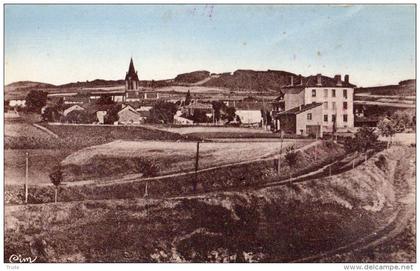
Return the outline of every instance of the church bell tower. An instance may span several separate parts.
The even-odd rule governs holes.
[[[134,67],[133,61],[132,58],[131,58],[128,71],[126,74],[125,81],[125,87],[126,91],[138,91],[139,89],[139,80],[137,72]]]

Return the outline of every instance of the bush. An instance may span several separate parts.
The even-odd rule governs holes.
[[[64,166],[63,169],[67,178],[67,181],[78,181],[89,178],[97,178],[131,174],[142,174],[143,177],[156,177],[159,171],[159,166],[154,161],[140,157],[126,158],[128,157],[110,157],[102,155],[95,155],[88,163],[81,165],[76,165],[72,164]]]

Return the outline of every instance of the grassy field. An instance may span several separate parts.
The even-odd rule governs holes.
[[[166,127],[157,125],[153,127],[155,127],[162,130],[181,134],[185,136],[191,137],[195,137],[207,139],[231,138],[234,139],[260,139],[279,138],[281,137],[280,133],[275,133],[259,128],[232,127],[228,127],[220,126],[217,127],[213,126],[201,126],[179,127]],[[299,136],[293,135],[286,135],[285,138],[300,138]]]
[[[58,163],[74,151],[70,149],[6,149],[4,152],[4,170],[5,184],[24,184],[25,180],[25,153],[28,152],[29,160],[29,180],[30,184],[47,183],[51,182],[48,175],[52,172],[53,167],[58,165]]]
[[[192,142],[145,141],[141,142],[137,141],[115,141],[107,144],[85,148],[72,154],[62,161],[62,165],[66,167],[66,171],[71,173],[73,180],[79,180],[85,178],[103,177],[111,175],[117,176],[121,174],[138,173],[135,169],[137,161],[133,164],[129,160],[141,158],[143,162],[148,161],[157,167],[157,171],[154,175],[163,175],[173,173],[190,171],[195,168],[196,143]],[[208,142],[200,144],[199,167],[201,169],[228,164],[253,160],[272,156],[278,154],[281,146],[280,140],[275,142]],[[298,148],[309,143],[308,141],[285,140],[282,145],[283,149],[288,146],[293,145]],[[113,171],[109,172],[109,168],[113,168]]]
[[[5,137],[21,137],[42,138],[51,138],[51,136],[47,133],[20,119],[13,120],[9,119],[6,119],[5,122],[4,129],[4,133]]]
[[[129,126],[89,125],[55,125],[43,124],[43,126],[47,128],[62,138],[82,138],[86,139],[98,137],[104,138],[109,141],[120,139],[131,140],[184,140],[185,137],[176,133],[137,126]],[[97,144],[104,143],[102,142]]]

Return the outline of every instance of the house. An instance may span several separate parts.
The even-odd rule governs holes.
[[[262,119],[262,117],[261,110],[246,110],[248,109],[242,110],[240,109],[235,111],[236,115],[240,118],[242,124],[250,124],[261,123]]]
[[[66,116],[67,116],[67,114],[73,111],[82,111],[86,109],[81,106],[77,104],[76,105],[72,105],[68,107],[68,108],[63,111],[63,115]]]
[[[11,99],[9,102],[9,106],[12,107],[25,107],[26,105],[26,100],[24,99]]]
[[[188,119],[180,116],[174,116],[174,124],[188,125],[192,125],[193,124],[193,120]]]
[[[279,96],[278,96],[271,102],[272,106],[272,110],[275,111],[284,111],[285,109],[284,93],[281,92]]]
[[[201,103],[196,101],[188,105],[182,107],[182,113],[184,113],[188,116],[190,116],[194,115],[194,112],[198,110],[198,111],[202,111],[206,113],[207,114],[211,114],[212,117],[214,109],[213,108],[212,104],[206,103]]]
[[[148,100],[158,100],[159,98],[159,93],[151,91],[127,91],[125,101],[130,102],[134,102]]]
[[[300,76],[297,83],[294,76],[291,76],[290,85],[281,89],[284,94],[284,101],[285,113],[292,109],[292,113],[302,106],[314,104],[322,104],[320,112],[317,108],[313,113],[318,115],[313,118],[317,120],[321,117],[321,121],[319,124],[324,132],[331,132],[335,129],[342,128],[349,128],[354,127],[353,102],[353,95],[355,86],[349,82],[349,76],[345,75],[343,81],[341,75],[337,75],[332,78],[319,74],[304,78]],[[282,130],[292,130],[294,129],[284,128],[285,123],[281,124],[281,119],[276,118],[275,127]],[[299,135],[301,130],[306,131],[305,125],[301,125],[297,132]],[[274,112],[277,116],[282,115],[278,112]],[[313,125],[313,123],[308,120],[308,125]],[[296,124],[292,127],[300,126]]]
[[[275,124],[280,123],[280,126],[275,126],[276,130],[281,130],[288,134],[295,134],[307,136],[322,137],[323,133],[322,118],[322,103],[313,102],[313,103],[304,105],[300,105],[294,108],[290,109],[286,111],[275,113],[274,118],[279,122],[275,122]]]
[[[119,119],[118,122],[122,124],[139,124],[145,121],[145,118],[132,107],[129,105],[126,106],[118,112]]]
[[[193,120],[188,119],[184,117],[182,117],[183,114],[181,110],[178,110],[174,116],[174,124],[189,125],[194,123]]]
[[[86,104],[90,102],[89,95],[81,94],[76,94],[78,95],[64,96],[63,97],[64,104],[72,104],[70,105],[76,104],[81,105]]]

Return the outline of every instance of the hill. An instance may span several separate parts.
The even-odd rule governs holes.
[[[210,72],[208,71],[195,71],[193,72],[180,74],[176,76],[174,80],[175,82],[184,83],[196,83],[205,79],[209,77],[210,76]]]
[[[56,86],[51,84],[39,82],[27,81],[19,81],[6,85],[4,89],[4,99],[6,100],[24,98],[30,90],[45,90],[55,88]]]
[[[100,79],[96,79],[92,81],[79,82],[64,84],[57,87],[62,88],[91,88],[110,87],[115,87],[122,86],[125,84],[124,80],[108,80]]]
[[[232,73],[225,73],[215,76],[203,84],[204,86],[215,87],[221,87],[228,88],[234,91],[246,91],[252,90],[260,92],[275,91],[279,91],[281,87],[288,85],[290,82],[290,76],[296,76],[296,74],[284,71],[269,70],[265,71],[243,70],[237,70]]]
[[[415,96],[416,94],[416,80],[414,79],[410,79],[408,80],[404,80],[399,82],[398,85],[390,85],[371,87],[356,88],[354,93],[359,94],[364,93],[374,95],[380,95],[403,96]]]

